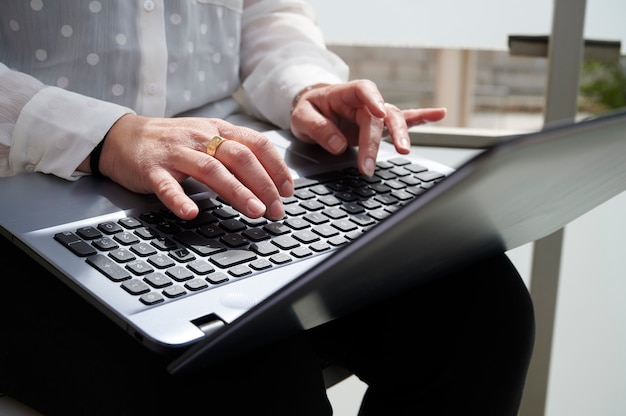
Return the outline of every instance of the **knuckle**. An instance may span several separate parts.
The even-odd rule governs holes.
[[[216,158],[212,157],[203,157],[198,163],[198,168],[201,175],[205,177],[211,177],[216,174],[219,168],[219,162]]]

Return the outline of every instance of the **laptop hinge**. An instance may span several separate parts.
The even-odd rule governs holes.
[[[208,335],[214,332],[226,324],[218,317],[214,314],[210,314],[203,317],[195,319],[196,320],[190,321],[195,325],[207,335]]]

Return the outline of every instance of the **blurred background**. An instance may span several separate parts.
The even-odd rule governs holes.
[[[329,47],[342,57],[351,66],[351,79],[368,78],[376,81],[386,100],[402,107],[448,106],[448,118],[436,126],[496,132],[539,130],[544,124],[549,64],[546,54],[511,47],[510,35],[538,37],[549,36],[553,28],[554,0],[438,0],[390,0],[384,3],[352,0],[309,0],[316,10]],[[522,415],[575,416],[599,415],[616,416],[626,414],[626,306],[626,294],[626,194],[621,194],[569,224],[564,231],[552,344],[544,406],[523,408]],[[563,75],[579,71],[576,112],[578,118],[626,107],[626,2],[622,0],[585,0],[583,38],[601,49],[599,54],[588,53],[580,66],[577,62],[565,63]],[[329,394],[339,416],[356,415],[364,386],[357,378],[352,377],[331,388]],[[420,146],[416,149],[425,156],[456,166],[467,158],[467,149]],[[530,287],[534,246],[529,244],[508,253]]]

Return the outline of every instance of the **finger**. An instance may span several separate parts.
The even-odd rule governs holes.
[[[376,165],[376,159],[384,125],[384,120],[373,116],[365,107],[357,111],[356,116],[356,120],[359,127],[359,138],[358,161],[358,166],[361,173],[367,176],[373,176]]]
[[[291,116],[298,119],[297,122],[292,122],[292,133],[304,142],[312,143],[316,143],[330,153],[336,155],[342,154],[348,148],[348,141],[346,137],[334,122],[331,121],[328,117],[321,113],[309,102],[305,102],[297,109],[298,113]]]
[[[293,178],[283,158],[277,150],[273,143],[266,137],[250,129],[252,136],[247,136],[239,142],[243,144],[250,150],[262,167],[264,171],[268,174],[281,196],[287,197],[292,195],[294,190]],[[241,136],[237,136],[234,141],[239,141]],[[246,158],[251,156],[247,153]]]
[[[447,112],[447,108],[425,108],[421,109],[402,110],[405,119],[408,127],[410,127],[430,122],[434,122],[439,121],[444,118]]]
[[[374,117],[382,118],[386,116],[386,112],[385,103],[383,98],[375,83],[369,80],[357,80],[346,84],[350,87],[346,90],[349,94],[344,99],[347,104],[354,107],[366,106],[367,108]]]
[[[183,147],[175,156],[175,166],[188,175],[205,184],[226,200],[237,210],[243,214],[252,218],[256,218],[266,215],[271,219],[281,219],[284,215],[284,211],[279,193],[272,180],[247,147],[232,140],[227,140],[218,147],[214,158],[207,154]],[[246,154],[251,156],[240,156]]]
[[[238,142],[247,147],[252,153],[258,163],[260,163],[263,169],[270,177],[281,196],[287,197],[292,195],[294,190],[293,179],[290,172],[283,159],[272,142],[265,136],[251,129],[235,126],[232,128],[221,128],[220,133],[231,140]]]
[[[237,179],[243,186],[251,191],[255,196],[259,198],[266,208],[264,213],[268,218],[277,219],[284,217],[284,210],[280,193],[273,178],[259,158],[259,154],[264,152],[257,149],[258,153],[254,152],[248,146],[233,140],[223,143],[215,156]],[[230,188],[220,195],[231,201],[238,200],[241,189]],[[285,187],[291,186],[291,192],[293,188],[292,182],[285,180],[282,186]],[[246,201],[249,205],[252,201]]]
[[[185,220],[190,220],[196,217],[199,211],[195,202],[189,198],[178,181],[165,169],[156,169],[148,173],[148,180],[153,192],[164,205],[178,217]]]
[[[403,112],[394,105],[390,104],[386,104],[387,112],[385,119],[385,125],[397,151],[402,154],[406,154],[410,152],[410,141],[408,131],[408,126]]]

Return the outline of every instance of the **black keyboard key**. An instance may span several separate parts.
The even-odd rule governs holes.
[[[221,206],[223,207],[217,209],[213,211],[214,214],[221,219],[227,219],[234,218],[239,216],[239,212],[237,211],[233,208],[229,206]]]
[[[146,305],[148,305],[148,306],[163,302],[164,300],[163,296],[161,294],[154,292],[149,292],[144,294],[140,297],[140,301]]]
[[[140,219],[145,222],[149,224],[156,224],[163,221],[163,216],[157,213],[153,212],[145,212],[140,214]]]
[[[143,225],[138,219],[131,217],[124,217],[126,218],[122,218],[117,222],[120,224],[124,227],[128,229],[133,229],[141,227]]]
[[[220,228],[216,225],[209,225],[207,226],[199,227],[197,230],[198,234],[202,235],[203,237],[210,238],[214,238],[219,237],[225,234],[225,232]]]
[[[250,218],[246,216],[241,215],[240,218],[241,221],[251,227],[256,227],[261,226],[267,224],[268,220],[267,219],[263,217],[255,218]]]
[[[154,266],[160,269],[165,269],[171,267],[175,265],[175,262],[168,256],[163,253],[158,253],[148,258],[148,262]]]
[[[295,189],[299,189],[309,187],[315,185],[319,183],[317,180],[311,178],[307,178],[302,177],[298,178],[294,178],[294,187]]]
[[[286,234],[290,232],[290,229],[285,225],[281,223],[273,222],[264,226],[263,229],[274,235],[279,235]]]
[[[105,222],[98,225],[98,229],[103,232],[107,234],[112,234],[117,233],[123,231],[122,227],[118,224],[114,222],[110,221],[106,222]]]
[[[194,260],[187,264],[188,268],[195,273],[199,275],[204,275],[212,272],[215,270],[211,264],[204,260]]]
[[[327,195],[331,193],[331,190],[327,187],[324,185],[320,185],[311,186],[310,191],[313,192],[318,195]]]
[[[255,270],[264,270],[272,267],[272,263],[268,260],[264,258],[260,258],[250,263],[250,267]]]
[[[176,219],[178,225],[179,225],[184,229],[192,229],[204,225],[211,223],[219,222],[219,218],[209,212],[201,211],[194,219],[186,221],[187,220]]]
[[[442,179],[445,175],[435,171],[428,171],[424,172],[418,173],[414,176],[420,180],[424,182],[431,182],[437,180]]]
[[[131,278],[131,275],[122,267],[106,256],[99,254],[87,258],[86,262],[98,270],[111,280],[116,282],[126,280]]]
[[[128,262],[134,260],[135,260],[136,256],[132,253],[129,251],[125,249],[115,249],[117,250],[112,250],[109,254],[110,257],[114,259],[118,262],[121,263]]]
[[[284,224],[295,230],[299,230],[304,229],[310,227],[310,223],[298,217],[294,217],[296,218],[289,218],[284,221]]]
[[[143,239],[147,239],[160,238],[160,234],[157,232],[149,228],[145,227],[140,227],[136,229],[135,229],[134,233],[138,236]]]
[[[165,221],[157,224],[157,230],[165,234],[174,234],[180,232],[181,228],[177,224],[170,222]]]
[[[173,250],[169,251],[169,254],[173,259],[183,263],[192,261],[196,258],[190,251],[185,248],[181,247],[182,248],[177,248]]]
[[[222,268],[229,268],[236,265],[254,260],[258,257],[254,252],[247,250],[233,249],[216,254],[210,257],[211,262],[218,266]]]
[[[213,198],[206,198],[208,199],[204,199],[197,201],[196,202],[196,203],[201,211],[207,210],[214,209],[221,206],[222,204],[217,200]]]
[[[235,232],[239,232],[246,229],[246,225],[242,222],[236,219],[229,219],[221,222],[220,225],[225,231],[233,233]]]
[[[414,198],[414,195],[409,192],[405,190],[398,190],[391,193],[391,196],[401,201],[406,201],[410,200]]]
[[[338,198],[333,195],[324,195],[319,198],[320,202],[327,206],[333,206],[341,204],[341,202]]]
[[[304,219],[306,220],[312,224],[319,225],[317,224],[322,224],[329,221],[329,218],[322,213],[312,213],[304,215]]]
[[[220,284],[228,281],[229,279],[225,273],[219,272],[217,273],[212,273],[208,275],[205,279],[207,281],[213,284]]]
[[[186,294],[186,292],[182,286],[178,285],[174,285],[163,290],[163,293],[166,297],[171,298],[176,298],[182,296]]]
[[[228,272],[230,274],[235,277],[242,277],[244,276],[252,273],[252,269],[251,269],[246,265],[239,265],[231,268]]]
[[[305,247],[298,247],[291,251],[291,255],[297,258],[302,258],[307,257],[313,254],[313,252],[309,249]]]
[[[284,236],[279,236],[274,238],[271,242],[280,248],[280,249],[284,250],[288,250],[296,247],[300,245],[300,243],[295,239],[288,235],[282,235]]]
[[[407,159],[402,157],[396,157],[388,160],[388,162],[398,166],[403,166],[407,165],[411,163],[410,160]]]
[[[115,249],[119,247],[117,243],[112,239],[108,237],[103,237],[92,241],[92,245],[98,249],[102,251],[106,251]]]
[[[357,225],[353,222],[347,219],[342,219],[344,220],[338,220],[331,223],[332,226],[345,233],[345,232],[349,232],[354,230],[357,229]]]
[[[329,238],[335,236],[339,234],[339,231],[335,228],[329,225],[321,225],[313,228],[313,231],[321,236],[325,238]]]
[[[257,243],[251,244],[250,249],[256,253],[262,256],[267,256],[278,253],[278,248],[269,241],[263,241]]]
[[[315,197],[315,194],[309,190],[307,189],[303,189],[305,190],[296,190],[294,194],[295,197],[301,200],[306,200],[311,199]]]
[[[366,227],[374,224],[375,220],[367,214],[358,214],[360,215],[355,215],[350,217],[350,220],[355,223],[362,227]]]
[[[405,164],[404,168],[414,173],[424,172],[428,170],[427,168],[419,164],[413,163],[414,164],[406,165]]]
[[[147,263],[141,260],[137,260],[126,263],[125,267],[136,275],[144,275],[152,272],[155,270]]]
[[[202,236],[191,231],[184,231],[174,236],[175,240],[180,242],[199,255],[206,256],[222,251],[226,250],[226,246],[219,242]]]
[[[303,230],[297,232],[293,234],[293,237],[297,240],[305,244],[309,244],[319,240],[321,238],[317,235],[312,232],[307,230]]]
[[[151,273],[144,277],[144,281],[151,285],[152,287],[157,288],[163,288],[172,285],[172,280],[163,274],[161,273]]]
[[[278,253],[276,254],[271,256],[270,259],[273,262],[277,264],[284,264],[288,263],[292,261],[292,259],[288,254],[284,253]]]
[[[239,234],[238,234],[230,233],[232,234],[227,234],[220,238],[220,241],[232,248],[242,247],[248,245],[249,243],[247,239],[243,236]]]
[[[320,202],[316,200],[307,200],[300,203],[300,206],[307,210],[312,211],[316,211],[324,208],[326,206]]]
[[[147,243],[143,242],[131,246],[131,251],[138,255],[142,257],[146,257],[157,253],[157,251],[154,247]]]
[[[330,249],[331,247],[328,243],[321,241],[319,241],[309,246],[310,249],[316,252],[322,252]]]
[[[123,233],[118,233],[114,235],[114,239],[121,244],[126,245],[130,245],[138,243],[140,241],[138,237],[134,234],[130,232],[121,232]]]
[[[122,282],[121,286],[129,293],[133,295],[140,295],[146,293],[150,291],[150,287],[146,283],[141,280],[137,279],[133,279]]]
[[[406,187],[406,184],[399,180],[393,179],[394,180],[390,180],[385,183],[386,185],[387,186],[395,190],[402,189]]]
[[[196,278],[191,280],[190,280],[185,283],[185,288],[191,291],[196,291],[207,288],[208,286],[207,282],[201,279]]]
[[[189,280],[194,277],[193,273],[189,270],[184,267],[180,266],[175,266],[166,270],[166,275],[179,282]]]
[[[168,238],[160,236],[157,237],[151,240],[151,244],[158,249],[162,251],[167,251],[172,250],[178,247],[176,243],[172,240]]]
[[[268,239],[270,236],[266,231],[260,228],[252,228],[247,230],[246,230],[242,233],[244,237],[251,241],[257,242],[260,241]]]
[[[413,176],[406,176],[399,179],[399,180],[408,186],[415,186],[420,184],[422,182],[421,181]]]
[[[88,240],[92,240],[97,238],[101,238],[102,234],[99,230],[94,227],[90,226],[85,226],[87,227],[82,227],[78,229],[77,228],[76,234],[82,238]]]
[[[54,239],[62,244],[76,255],[81,257],[85,257],[93,255],[97,253],[94,247],[85,242],[79,237],[75,234],[70,232],[65,232],[61,233],[55,234]]]
[[[291,217],[298,216],[302,215],[308,211],[299,205],[286,205],[284,206],[285,212],[287,217]]]

